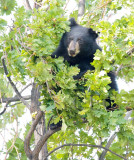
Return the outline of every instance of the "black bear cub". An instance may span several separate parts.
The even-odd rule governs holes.
[[[70,31],[64,33],[60,41],[58,48],[52,53],[51,57],[53,58],[57,58],[60,56],[64,58],[64,61],[67,61],[70,65],[75,66],[73,65],[78,65],[78,67],[80,70],[79,74],[73,77],[75,79],[80,79],[83,75],[83,74],[87,72],[87,70],[94,70],[94,67],[89,63],[93,62],[94,55],[97,49],[101,50],[96,41],[98,34],[90,28],[88,28],[81,26],[78,24],[76,22],[74,18],[71,18],[70,21]],[[115,75],[111,72],[107,75],[109,75],[111,79],[111,83],[110,85],[111,89],[118,90],[117,88],[116,79]],[[107,99],[110,105],[106,108],[108,109],[114,107],[116,106],[111,106],[111,102],[110,99]]]
[[[78,64],[78,68],[80,69],[80,73],[76,76],[74,76],[74,79],[78,79],[88,70],[92,70],[94,69],[92,65],[90,64],[93,60],[94,54],[98,48],[100,50],[102,49],[97,45],[96,40],[96,39],[98,36],[98,34],[90,28],[86,28],[77,24],[74,18],[71,18],[70,21],[70,32],[65,32],[62,37],[59,45],[55,52],[52,53],[52,58],[58,57],[60,56],[64,57],[64,60],[68,62],[70,65],[74,65]]]

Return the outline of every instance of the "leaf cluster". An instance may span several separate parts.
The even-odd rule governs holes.
[[[1,0],[0,3],[0,11],[3,16],[3,14],[10,15],[12,11],[13,11],[16,5],[17,5],[16,0],[11,0],[13,1],[7,0]]]

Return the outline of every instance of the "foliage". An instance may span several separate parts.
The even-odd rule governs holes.
[[[15,142],[14,147],[9,154],[9,158],[8,156],[7,160],[14,159],[15,160],[16,159],[17,160],[19,157],[19,155],[17,155],[17,151],[19,153],[22,160],[26,160],[26,156],[24,150],[24,143],[21,139],[17,138]],[[10,140],[7,144],[7,148],[11,148],[9,147],[12,146],[12,140]]]
[[[13,1],[7,0],[1,0],[0,5],[1,14],[3,15],[4,14],[10,15],[11,13],[14,9],[16,5],[16,0],[11,0]]]
[[[40,85],[42,85],[40,103],[41,101],[41,108],[45,113],[47,123],[52,115],[54,117],[52,122],[57,123],[61,118],[63,123],[61,131],[54,134],[48,141],[48,150],[50,151],[57,147],[66,143],[71,143],[78,144],[82,143],[94,145],[99,143],[101,139],[101,145],[106,146],[109,138],[114,131],[117,131],[117,137],[110,147],[111,150],[129,159],[132,159],[134,147],[134,127],[132,121],[127,121],[124,119],[126,111],[126,107],[134,108],[134,90],[127,92],[123,90],[119,93],[113,91],[110,93],[108,92],[109,88],[110,79],[107,74],[110,71],[116,71],[117,75],[117,78],[122,78],[127,82],[132,81],[134,76],[133,62],[134,60],[134,53],[128,54],[127,51],[134,46],[134,41],[133,37],[134,29],[134,18],[133,1],[130,0],[126,1],[125,0],[105,1],[96,0],[86,1],[86,11],[81,23],[89,28],[89,24],[94,29],[101,33],[99,40],[103,50],[102,52],[97,51],[95,55],[94,61],[92,64],[95,68],[95,72],[89,71],[79,80],[74,80],[72,75],[77,75],[80,70],[76,67],[70,67],[66,62],[64,63],[62,58],[54,59],[50,56],[57,46],[60,40],[62,35],[65,31],[69,31],[68,23],[64,8],[65,2],[61,0],[45,1],[42,7],[37,10],[28,11],[23,7],[15,7],[17,2],[8,0],[0,2],[0,3],[1,16],[5,13],[8,15],[14,10],[14,22],[7,33],[5,28],[9,26],[5,19],[0,19],[0,28],[1,32],[0,36],[0,57],[6,54],[6,63],[9,73],[14,82],[19,82],[23,86],[32,79]],[[102,154],[102,149],[98,149],[83,147],[65,147],[58,150],[51,155],[51,159],[71,159],[79,159],[79,157],[90,159],[94,159]],[[11,108],[11,113],[8,112],[1,116],[0,130],[12,123],[17,116],[21,118],[25,111],[23,105],[17,104]],[[4,75],[4,72],[0,61],[0,97],[10,97],[14,94]],[[10,152],[8,159],[17,159],[18,155],[22,159],[26,159],[26,155],[24,153],[22,141],[18,137],[15,142],[14,147]],[[119,109],[112,112],[107,112],[105,100],[108,96],[117,103]],[[123,16],[113,22],[108,21],[110,14],[114,15],[125,8],[131,10],[131,13]],[[121,159],[116,156],[108,152],[105,158],[109,160],[116,159]],[[6,143],[6,148],[10,147],[12,143],[11,140]],[[77,9],[70,16],[77,17]],[[87,123],[83,123],[83,119],[87,121]],[[123,67],[118,71],[119,66]],[[33,145],[33,141],[32,139],[31,145]]]

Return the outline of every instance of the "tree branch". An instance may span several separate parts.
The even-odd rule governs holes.
[[[9,103],[7,102],[5,106],[4,107],[3,111],[1,113],[0,111],[0,115],[4,114],[7,108]]]
[[[38,9],[39,8],[43,5],[41,4],[42,2],[42,0],[41,0],[37,2],[37,1],[38,0],[34,1],[34,8]]]
[[[49,156],[51,154],[57,150],[66,146],[83,146],[96,148],[100,148],[106,150],[119,157],[125,160],[127,160],[125,157],[121,156],[110,150],[105,147],[104,147],[100,145],[95,145],[81,144],[65,144],[56,148],[50,152],[49,152],[45,158]]]
[[[110,147],[110,146],[115,138],[117,134],[116,131],[110,138],[106,146],[107,149],[111,148]],[[104,156],[105,157],[108,150],[105,150],[104,150],[100,156],[99,160],[104,160]]]
[[[80,20],[83,15],[85,11],[85,0],[79,0],[78,9],[78,22],[80,22]]]
[[[48,122],[47,129],[48,130],[49,130],[50,124],[51,121],[54,116],[51,116]]]
[[[31,51],[31,48],[26,46],[23,42],[22,43],[17,35],[16,33],[16,37],[19,44],[26,50]],[[19,33],[20,33],[20,32],[19,31]]]
[[[40,139],[36,145],[33,151],[30,149],[30,140],[34,131],[35,131],[37,125],[43,116],[45,114],[41,111],[39,111],[34,121],[33,122],[33,123],[24,141],[24,149],[26,154],[29,159],[38,159],[38,156],[40,151],[47,140],[48,138],[56,132],[60,130],[61,129],[60,127],[55,129],[56,130],[49,130],[44,134],[46,135],[42,135]]]
[[[39,107],[41,103],[39,101],[40,96],[40,92],[41,86],[36,84],[37,83],[33,83],[32,85],[31,96],[31,106],[30,111],[31,113],[36,112],[38,112],[40,109],[40,107]]]
[[[130,118],[133,111],[134,110],[129,110],[131,111],[126,112],[126,114],[124,118],[126,120],[128,120]]]
[[[6,74],[7,78],[9,81],[9,82],[14,90],[16,94],[19,98],[22,103],[29,109],[30,109],[30,105],[24,100],[20,93],[11,79],[12,78],[8,75],[8,71],[7,68],[5,64],[5,58],[7,57],[3,56],[1,58],[4,70],[5,74]]]
[[[17,96],[8,98],[2,97],[2,101],[0,98],[0,103],[5,103],[10,102],[8,103],[13,102],[20,101],[19,97]],[[31,99],[31,95],[29,95],[21,97],[25,100],[27,100]]]
[[[45,135],[42,136],[37,144],[34,149],[33,152],[34,157],[37,158],[40,151],[47,140],[50,136],[57,132],[61,130],[61,127],[60,127],[58,128],[57,128],[53,130],[48,130]],[[46,156],[45,159],[47,158]]]
[[[134,46],[128,50],[127,53],[129,55],[131,55],[132,52],[133,54],[134,50]]]
[[[29,159],[31,159],[33,157],[33,153],[30,148],[30,140],[34,131],[35,130],[38,123],[42,117],[43,116],[43,112],[41,111],[39,111],[35,119],[32,124],[30,129],[24,141],[24,149],[26,154]]]
[[[35,83],[32,84],[31,97],[31,105],[30,112],[32,113],[40,111],[40,107],[41,103],[39,100],[40,96],[40,89],[43,87]],[[42,117],[38,123],[36,127],[36,130],[34,131],[35,143],[34,141],[35,147],[39,141],[41,137],[41,136],[46,134],[46,129],[45,116],[45,112]],[[43,157],[48,153],[47,148],[47,143],[46,141],[37,155],[38,159],[43,159],[40,157]]]
[[[20,92],[21,93],[25,91],[23,90],[26,90],[30,85],[31,87],[32,83],[30,83],[24,87]]]
[[[110,146],[114,140],[117,135],[117,132],[115,132],[111,137],[108,142],[106,146],[107,149],[111,147]],[[128,120],[129,119],[131,115],[133,110],[131,110],[127,112],[125,117],[123,118],[126,120]],[[107,150],[104,150],[101,155],[99,159],[99,160],[103,160],[107,152]]]
[[[78,11],[78,17],[80,17],[84,14],[85,8],[85,0],[79,0]]]
[[[0,103],[6,103],[6,106],[5,104],[4,108],[2,112],[0,112],[0,115],[4,114],[7,108],[9,103],[12,102],[20,101],[20,100],[16,95],[15,97],[9,98],[3,98],[3,96],[1,100],[0,98]],[[31,99],[31,95],[27,95],[29,96],[24,96],[23,99],[26,100],[27,100]],[[9,105],[12,106],[20,103],[16,103],[17,104]],[[23,102],[19,102],[21,103]]]
[[[24,4],[27,9],[28,10],[32,10],[31,6],[30,5],[29,0],[23,0]]]

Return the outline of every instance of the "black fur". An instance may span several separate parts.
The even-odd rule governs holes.
[[[88,28],[81,26],[77,24],[74,18],[71,18],[70,21],[70,31],[64,33],[60,41],[58,48],[52,53],[51,57],[53,58],[57,58],[60,56],[64,58],[64,61],[66,61],[71,65],[73,66],[77,64],[80,71],[78,75],[74,76],[74,79],[78,79],[82,77],[85,72],[86,74],[87,70],[94,70],[94,67],[89,63],[93,62],[94,55],[97,49],[102,50],[98,45],[96,42],[96,38],[98,37],[98,34],[90,28]],[[69,49],[68,49],[71,42],[74,44],[78,43],[79,53],[76,54],[76,56],[70,56],[69,53]],[[111,89],[118,90],[116,82],[116,75],[115,77],[114,73],[110,72],[108,75],[110,76],[111,80],[112,81],[110,85]],[[110,106],[107,107],[107,109],[111,107],[111,102],[110,99],[107,99],[107,100],[110,104]],[[75,50],[74,48],[73,50]]]
[[[88,70],[92,70],[95,68],[90,64],[93,60],[94,54],[98,48],[100,50],[102,49],[97,45],[96,40],[96,39],[98,36],[98,34],[90,28],[89,29],[84,27],[77,24],[73,18],[71,18],[70,21],[70,32],[65,32],[62,37],[60,43],[58,47],[52,54],[52,58],[57,58],[60,56],[64,57],[64,60],[68,62],[70,65],[74,65],[78,64],[78,68],[80,68],[80,72],[76,77],[75,75],[74,79],[78,79]],[[68,55],[68,51],[67,49],[71,39],[75,42],[78,41],[80,49],[80,52],[74,57],[72,57]]]
[[[52,53],[51,57],[53,58],[57,58],[60,56],[65,58],[63,59],[69,63],[69,64],[74,66],[74,65],[78,64],[78,68],[80,69],[80,73],[74,77],[74,79],[78,79],[88,70],[94,70],[94,67],[89,63],[93,62],[94,55],[97,49],[102,50],[98,45],[96,42],[96,38],[98,37],[98,34],[90,28],[88,28],[81,26],[77,24],[74,18],[71,18],[70,21],[70,31],[64,33],[60,41],[58,48]],[[68,51],[67,49],[71,40],[75,41],[74,42],[78,41],[80,49],[80,51],[75,57],[69,56]],[[117,90],[116,77],[111,71],[109,74],[109,75],[111,78],[112,83],[110,85],[111,89],[115,89],[117,92]]]

